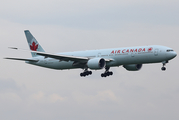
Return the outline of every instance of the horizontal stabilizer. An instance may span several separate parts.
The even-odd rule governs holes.
[[[38,62],[40,60],[30,59],[18,58],[3,58],[5,59],[16,60],[25,61],[34,62]]]

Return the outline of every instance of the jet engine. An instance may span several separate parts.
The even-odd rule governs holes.
[[[129,65],[125,65],[123,66],[126,70],[131,71],[137,71],[141,69],[142,68],[142,64],[131,64]]]
[[[102,58],[92,58],[94,59],[90,59],[87,63],[88,68],[95,70],[102,69],[105,67],[106,63],[104,59]]]

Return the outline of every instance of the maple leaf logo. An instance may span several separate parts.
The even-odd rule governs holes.
[[[153,48],[152,47],[148,49],[148,52],[152,51]]]
[[[33,42],[31,46],[30,44],[30,49],[33,51],[37,51],[38,47],[38,43],[37,46],[35,42]]]

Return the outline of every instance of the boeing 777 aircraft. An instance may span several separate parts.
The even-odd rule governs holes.
[[[166,70],[165,66],[167,62],[175,57],[176,57],[177,53],[172,49],[168,47],[157,45],[144,46],[134,47],[116,48],[108,49],[92,50],[84,51],[68,52],[55,54],[47,53],[44,50],[38,42],[33,36],[30,32],[29,30],[24,30],[27,39],[31,54],[32,54],[32,58],[6,58],[4,59],[18,60],[25,61],[26,63],[39,66],[53,69],[57,69],[61,70],[66,69],[73,69],[80,68],[84,70],[84,72],[80,73],[80,77],[84,77],[92,74],[92,71],[87,70],[89,69],[94,70],[99,70],[105,68],[105,72],[101,74],[101,77],[106,77],[114,74],[112,73],[114,72],[109,71],[110,67],[123,66],[126,70],[133,71],[137,71],[141,69],[143,64],[154,63],[161,63],[163,64],[162,71]],[[17,48],[10,48],[13,49],[19,49]]]

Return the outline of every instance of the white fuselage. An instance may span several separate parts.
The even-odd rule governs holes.
[[[152,46],[147,46],[131,47],[117,48],[107,49],[93,50],[81,51],[71,52],[59,53],[59,55],[67,55],[79,57],[86,57],[90,59],[95,58],[99,58],[108,59],[112,60],[110,62],[106,62],[106,66],[109,67],[113,67],[123,65],[138,64],[157,63],[170,60],[176,56],[176,52],[174,52],[171,48],[163,46],[155,45],[150,45]],[[81,68],[73,65],[74,61],[61,61],[57,59],[51,58],[46,58],[42,56],[37,56],[39,57],[34,58],[40,60],[37,62],[25,62],[31,64],[48,68],[56,69],[60,69],[60,70],[64,69],[68,69]]]

